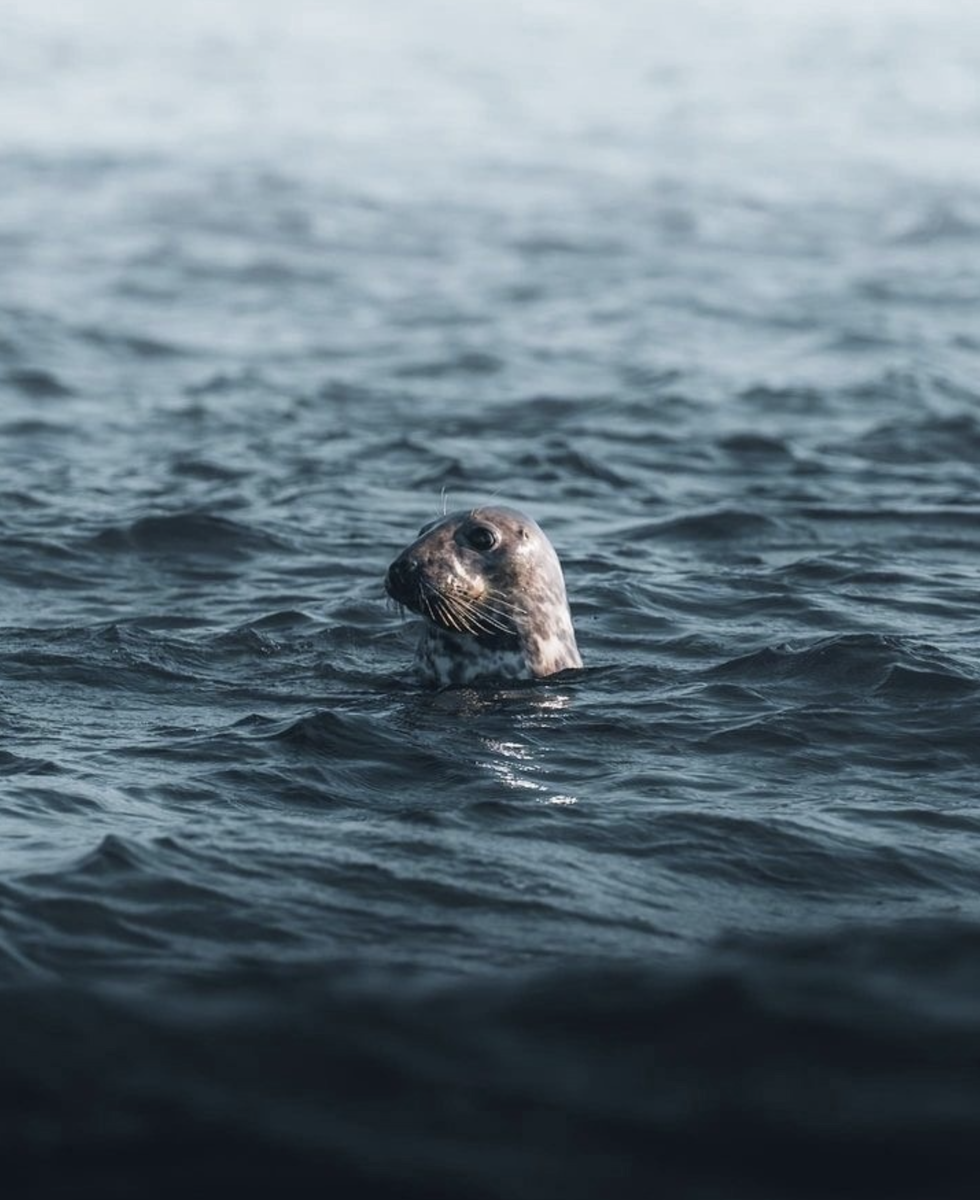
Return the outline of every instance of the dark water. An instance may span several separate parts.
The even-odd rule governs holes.
[[[199,1187],[424,1197],[771,1196],[973,1196],[980,1153],[980,736],[980,23],[956,3],[837,6],[566,4],[527,6],[169,4],[165,15],[101,0],[0,11],[0,773],[0,1147],[6,1194],[129,1197]],[[415,631],[383,602],[387,562],[444,503],[457,507],[495,497],[529,510],[550,533],[563,559],[586,670],[543,686],[421,694],[408,676]]]

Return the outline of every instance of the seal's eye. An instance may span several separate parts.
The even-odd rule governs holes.
[[[481,552],[490,551],[496,544],[498,539],[496,533],[492,528],[482,525],[477,525],[470,529],[466,535],[469,545],[474,549]]]

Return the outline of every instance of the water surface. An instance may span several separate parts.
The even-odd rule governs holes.
[[[153,15],[112,0],[9,7],[0,16],[0,773],[0,951],[4,1162],[38,1194],[170,1194],[191,1172],[201,1184],[409,1196],[872,1196],[972,1196],[980,1099],[980,817],[977,806],[980,710],[980,331],[980,20],[967,5],[684,4],[526,5],[176,3]],[[539,686],[423,693],[408,673],[416,630],[383,601],[384,568],[445,500],[454,508],[496,497],[531,512],[561,553],[586,669]]]

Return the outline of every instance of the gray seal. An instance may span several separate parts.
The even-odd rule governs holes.
[[[571,620],[560,562],[549,540],[534,521],[513,508],[494,506],[454,512],[423,527],[418,538],[391,563],[384,583],[391,598],[422,616],[424,624],[415,663],[423,683],[435,687],[536,679],[582,665]]]

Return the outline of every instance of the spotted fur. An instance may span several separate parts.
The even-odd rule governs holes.
[[[423,528],[418,539],[397,557],[388,569],[385,588],[393,599],[423,616],[424,625],[415,660],[423,683],[434,687],[535,679],[582,665],[570,616],[560,562],[550,542],[534,521],[514,509],[496,506],[453,513]]]

